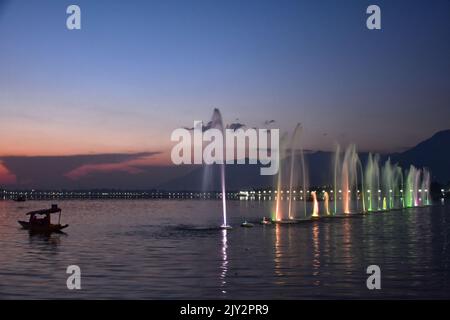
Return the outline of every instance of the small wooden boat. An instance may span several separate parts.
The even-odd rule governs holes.
[[[37,232],[58,232],[65,228],[69,227],[66,223],[66,225],[55,224],[51,224],[47,226],[42,226],[34,225],[28,222],[22,221],[18,221],[18,222],[23,228],[24,229]]]
[[[61,225],[60,221],[61,219],[61,214],[62,210],[56,205],[52,205],[50,209],[46,209],[28,212],[29,213],[25,214],[30,216],[29,221],[18,221],[22,228],[34,232],[41,232],[45,233],[58,232],[68,227],[68,225]],[[55,213],[59,213],[58,224],[52,224],[51,221],[50,215]],[[38,218],[38,216],[45,216],[42,218]]]

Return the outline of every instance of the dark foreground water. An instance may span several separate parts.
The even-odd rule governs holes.
[[[450,298],[450,207],[441,206],[413,209],[292,225],[256,226],[250,229],[238,227],[243,219],[255,220],[269,213],[272,204],[268,202],[248,201],[229,201],[230,222],[235,229],[226,231],[215,229],[221,222],[221,203],[217,201],[138,200],[134,201],[58,201],[63,210],[63,222],[71,225],[64,234],[54,234],[50,236],[31,235],[16,224],[26,211],[48,207],[50,202],[32,202],[18,203],[0,200],[0,299],[58,298],[223,299],[368,298]],[[66,286],[66,269],[68,265],[79,265],[82,273],[82,290],[70,292]],[[366,267],[373,264],[381,267],[381,291],[368,290],[366,286]]]

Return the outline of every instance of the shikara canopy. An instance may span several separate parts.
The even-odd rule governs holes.
[[[49,209],[45,209],[28,212],[26,215],[45,215],[54,213],[58,213],[62,211],[61,209],[56,206],[51,206],[53,207]]]

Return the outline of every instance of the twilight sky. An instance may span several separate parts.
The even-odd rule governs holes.
[[[194,120],[209,120],[214,106],[220,109],[227,123],[239,122],[251,127],[261,127],[266,120],[276,120],[273,127],[291,131],[297,122],[303,123],[305,149],[331,150],[335,142],[356,143],[360,150],[387,152],[404,150],[440,130],[450,128],[450,0],[420,1],[370,1],[356,0],[334,1],[191,0],[187,1],[45,0],[36,1],[0,0],[0,157],[93,155],[131,153],[138,155],[132,161],[169,165],[170,134],[174,128],[193,125]],[[66,30],[66,7],[77,3],[82,9],[82,31]],[[366,7],[377,3],[382,9],[382,30],[371,31],[366,28]],[[83,161],[72,174],[96,169],[129,172],[115,162],[91,163]],[[13,180],[11,169],[0,162],[0,183]]]

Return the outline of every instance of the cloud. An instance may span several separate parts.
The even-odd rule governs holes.
[[[23,187],[47,188],[48,187],[55,188],[72,186],[72,182],[79,181],[88,176],[92,176],[97,173],[104,176],[108,173],[110,175],[114,173],[132,174],[134,176],[144,168],[151,165],[151,157],[161,153],[158,152],[142,152],[138,153],[87,154],[81,155],[57,156],[12,156],[0,157],[0,183],[5,184],[3,181]]]
[[[5,166],[1,160],[0,163],[0,184],[5,185],[17,184],[17,179],[15,175],[9,171],[10,170],[6,167]]]
[[[131,174],[136,174],[144,172],[143,170],[138,168],[134,166],[129,162],[124,162],[120,163],[111,163],[95,164],[91,164],[83,165],[65,174],[66,177],[73,180],[77,180],[83,177],[91,174],[100,172],[101,173],[107,173],[116,171],[120,171],[125,172]]]
[[[123,157],[122,160],[109,162],[84,164],[64,174],[68,178],[73,180],[77,180],[85,176],[95,173],[103,173],[120,172],[124,172],[130,174],[136,174],[141,173],[144,171],[138,167],[141,166],[145,166],[145,160],[157,153],[138,153],[136,154],[129,154],[128,157]]]

